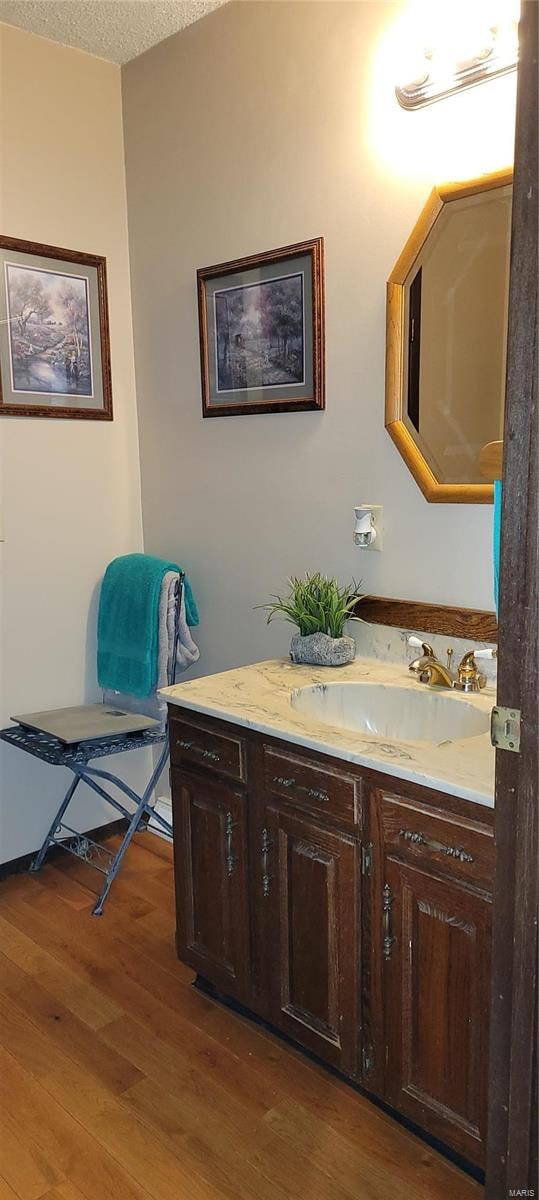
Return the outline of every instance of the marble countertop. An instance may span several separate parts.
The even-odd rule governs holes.
[[[409,675],[405,664],[385,663],[375,659],[357,658],[352,664],[338,668],[319,668],[292,664],[288,659],[270,660],[195,679],[162,689],[161,693],[169,703],[256,730],[325,754],[423,785],[490,807],[494,807],[494,773],[495,753],[488,733],[439,743],[423,741],[400,741],[325,724],[294,709],[291,698],[296,689],[316,685],[351,682],[379,683],[412,690],[419,688],[440,694],[440,689],[427,688]],[[443,690],[456,703],[470,703],[488,714],[495,701],[495,689],[488,687],[479,694],[465,695]]]

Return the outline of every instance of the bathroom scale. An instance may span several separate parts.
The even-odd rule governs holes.
[[[158,720],[140,714],[128,712],[102,703],[92,704],[24,714],[10,717],[12,720],[23,726],[47,733],[68,744],[125,734],[141,732],[160,727]]]

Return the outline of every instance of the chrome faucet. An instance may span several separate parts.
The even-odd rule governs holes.
[[[409,670],[418,677],[419,682],[435,686],[467,692],[476,692],[485,687],[486,677],[479,671],[475,658],[496,658],[496,650],[487,649],[476,651],[470,650],[465,653],[458,666],[456,676],[452,675],[449,666],[445,667],[437,658],[431,646],[412,635],[409,639],[409,644],[422,647],[423,655],[409,664]],[[451,654],[448,650],[448,662]]]

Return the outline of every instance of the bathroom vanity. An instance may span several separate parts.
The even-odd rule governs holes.
[[[494,870],[493,753],[486,730],[493,696],[463,697],[446,692],[440,718],[431,716],[442,694],[406,678],[406,668],[360,660],[338,671],[294,666],[283,661],[262,663],[168,688],[178,956],[221,994],[241,1004],[476,1165],[484,1164],[486,1114],[492,896]],[[415,742],[357,729],[357,711],[350,716],[350,696],[367,712],[380,703],[380,689],[387,689],[387,711],[405,717],[422,696]],[[446,719],[454,735],[440,737]],[[337,674],[342,697],[331,692]]]

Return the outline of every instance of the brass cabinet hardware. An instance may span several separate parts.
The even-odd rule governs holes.
[[[383,954],[384,960],[390,960],[393,946],[397,940],[391,931],[391,912],[393,901],[389,884],[385,883],[383,890]]]
[[[322,801],[330,801],[330,796],[326,791],[298,784],[295,778],[288,778],[280,776],[273,776],[273,782],[288,789],[295,788],[299,791],[303,791],[309,796],[314,799]]]
[[[474,857],[462,848],[443,844],[428,838],[422,832],[418,832],[402,829],[398,832],[400,837],[416,846],[423,846],[431,850],[463,862],[474,863]]]
[[[269,836],[268,828],[263,827],[261,837],[261,858],[262,880],[262,890],[264,898],[270,895],[271,876],[269,873],[269,850],[273,843]]]
[[[226,856],[226,868],[228,877],[232,875],[237,864],[237,859],[234,855],[233,850],[233,830],[238,822],[234,822],[232,813],[228,811],[225,818],[225,834]]]
[[[206,760],[214,762],[220,762],[220,755],[215,752],[197,745],[194,742],[183,739],[177,739],[175,745],[184,750],[192,750],[202,756]]]
[[[498,706],[492,708],[491,717],[491,743],[499,750],[503,749],[518,753],[520,752],[521,723],[521,710]]]

